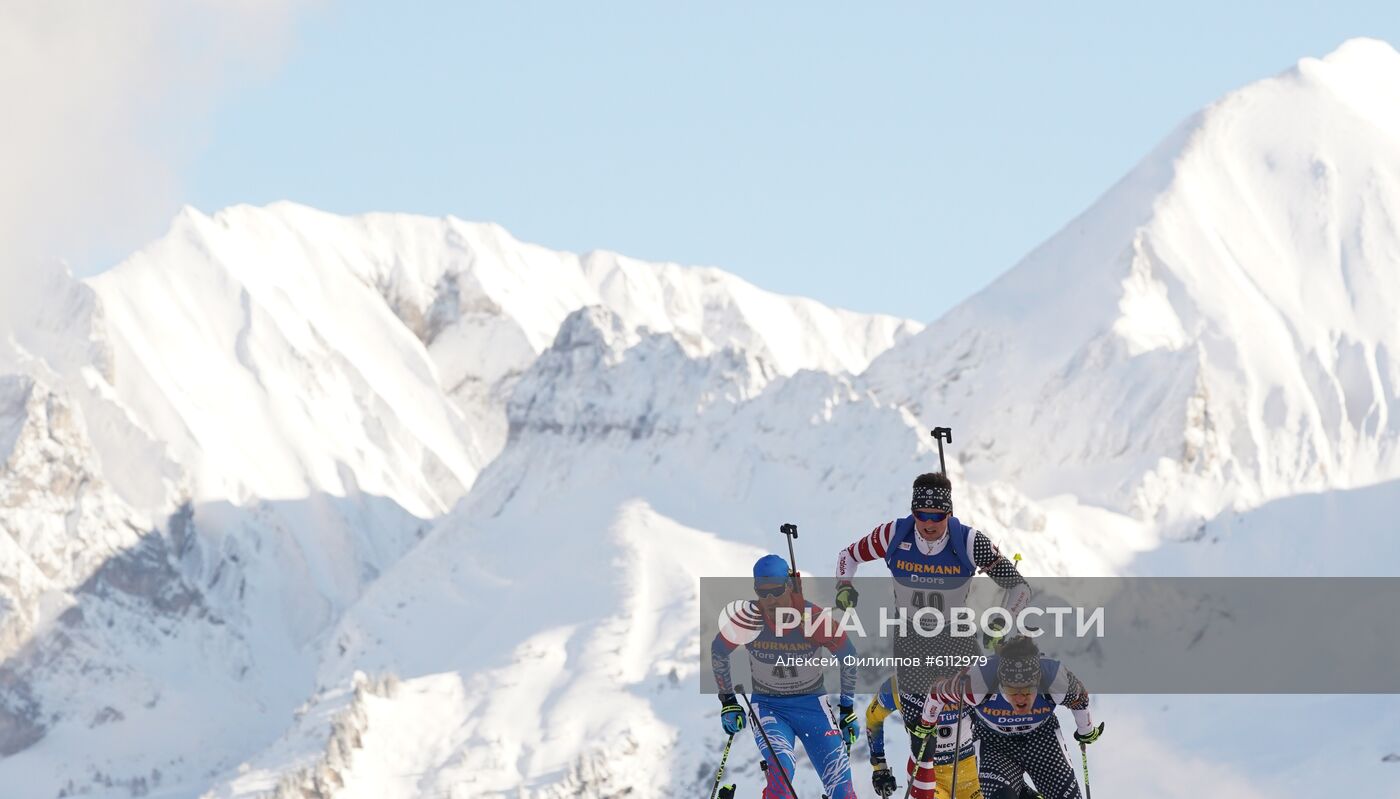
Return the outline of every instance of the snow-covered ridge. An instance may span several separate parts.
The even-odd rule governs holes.
[[[126,505],[104,481],[80,411],[61,394],[28,375],[0,375],[0,530],[0,605],[6,612],[0,616],[0,656],[9,657],[20,649],[34,630],[51,624],[72,605],[65,593],[75,592],[114,557],[138,544],[141,531],[153,525],[152,516]]]
[[[0,705],[0,747],[37,791],[189,792],[191,779],[225,771],[278,738],[297,704],[319,696],[315,652],[327,630],[422,538],[432,520],[461,498],[506,441],[507,403],[520,380],[542,399],[520,418],[568,417],[569,389],[547,390],[555,377],[599,398],[600,421],[631,424],[634,401],[655,405],[653,432],[679,431],[696,402],[730,402],[755,394],[785,371],[859,369],[893,341],[919,329],[914,323],[831,310],[809,300],[777,297],[715,270],[648,264],[601,252],[579,258],[521,244],[494,226],[389,215],[345,219],[282,203],[270,209],[235,208],[210,217],[186,210],[166,237],[86,285],[58,269],[40,273],[25,297],[6,297],[5,340],[0,348],[0,526],[5,578],[0,579],[0,619],[8,690]],[[302,775],[315,783],[328,751],[321,735]],[[609,359],[623,367],[608,380],[580,381]],[[674,386],[649,370],[655,366],[678,378]],[[573,767],[595,775],[586,757]]]
[[[694,422],[715,401],[735,403],[754,396],[778,374],[767,361],[732,347],[704,354],[687,355],[684,345],[671,334],[630,330],[619,316],[603,307],[593,306],[572,313],[564,322],[553,345],[535,361],[516,386],[507,410],[513,436],[528,428],[561,431],[581,440],[596,439],[620,431],[635,439],[658,433],[675,433]]]
[[[1358,39],[1322,60],[1306,59],[1295,68],[1232,93],[1186,122],[1098,202],[1001,278],[916,337],[880,357],[867,372],[866,384],[893,401],[906,402],[928,422],[953,425],[964,432],[962,455],[974,477],[1007,479],[1039,497],[1068,492],[1111,508],[1193,522],[1230,507],[1247,507],[1298,491],[1357,486],[1400,475],[1400,287],[1400,70],[1400,55],[1383,43]]]
[[[419,515],[439,514],[460,497],[505,442],[505,399],[513,382],[553,340],[567,315],[590,304],[608,307],[628,328],[674,333],[698,354],[734,346],[761,358],[781,375],[804,369],[860,372],[879,353],[921,328],[915,322],[830,309],[808,299],[775,296],[718,270],[645,263],[603,251],[577,256],[519,242],[495,225],[391,214],[339,217],[285,202],[262,208],[238,206],[208,217],[189,208],[180,214],[168,235],[92,282],[104,305],[115,357],[113,385],[194,473],[198,497],[234,499],[299,496],[309,488],[341,494],[354,488],[390,498]]]

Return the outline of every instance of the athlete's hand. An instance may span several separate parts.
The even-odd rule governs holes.
[[[724,732],[731,736],[742,730],[745,725],[745,718],[743,710],[736,702],[736,696],[732,694],[720,696],[723,706],[721,712],[721,719]]]
[[[841,735],[848,750],[854,745],[859,736],[859,725],[853,706],[842,704],[839,708]]]
[[[983,640],[984,650],[995,653],[1005,635],[1005,623],[999,618],[994,618],[989,621],[983,633]]]
[[[858,599],[858,593],[851,583],[847,582],[838,584],[835,600],[836,609],[845,610],[856,607]]]
[[[1101,721],[1097,726],[1092,728],[1086,733],[1075,732],[1073,738],[1081,744],[1090,744],[1098,740],[1103,732],[1105,724]]]
[[[898,786],[896,780],[884,759],[872,760],[872,785],[876,793],[883,797],[887,797],[894,793]]]

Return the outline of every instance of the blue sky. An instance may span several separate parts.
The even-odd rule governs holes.
[[[500,222],[521,239],[568,250],[611,249],[641,258],[720,266],[768,289],[808,295],[834,305],[930,320],[993,279],[1092,202],[1184,117],[1233,88],[1286,69],[1302,56],[1323,56],[1347,38],[1365,35],[1400,43],[1400,14],[1383,4],[1191,3],[906,3],[856,4],[776,2],[438,3],[392,4],[336,1],[302,17],[281,67],[223,97],[184,182],[188,202],[208,212],[233,203],[289,199],[335,212],[404,211]]]

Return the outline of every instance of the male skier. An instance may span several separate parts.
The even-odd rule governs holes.
[[[1014,616],[1029,603],[1031,591],[1011,560],[1004,557],[986,535],[953,517],[951,483],[944,473],[919,474],[912,484],[911,515],[882,524],[838,553],[836,606],[841,609],[854,607],[859,596],[851,582],[860,563],[883,559],[891,572],[896,610],[909,619],[920,609],[933,608],[942,613],[966,605],[972,578],[980,570],[1005,590],[1001,606]],[[981,655],[976,637],[953,637],[948,627],[936,635],[911,625],[895,638],[894,653],[902,661],[897,670],[903,720],[911,736],[911,758],[907,767],[913,799],[946,799],[935,787],[949,785],[955,764],[937,767],[932,756],[940,746],[936,743],[927,748],[913,735],[920,725],[920,712],[933,680],[957,672],[958,658],[972,658]],[[972,732],[965,717],[958,724],[939,727],[937,737],[950,751],[955,740],[969,740]],[[955,799],[973,799],[973,794],[959,785]],[[973,764],[958,764],[959,776]],[[925,757],[916,763],[918,752],[924,751]]]
[[[1076,723],[1075,741],[1089,745],[1100,738],[1105,724],[1094,725],[1089,712],[1089,693],[1080,680],[1057,660],[1041,656],[1032,638],[1018,637],[1004,643],[986,665],[936,682],[922,709],[919,734],[931,735],[946,708],[960,705],[972,709],[979,745],[979,781],[983,799],[1016,799],[1025,795],[1023,777],[1028,774],[1041,794],[1049,799],[1081,799],[1078,784],[1058,734],[1059,724],[1054,712],[1058,704],[1070,708]]]
[[[887,717],[900,710],[901,701],[897,677],[887,678],[866,709],[866,730],[870,761],[872,768],[872,785],[879,796],[888,797],[897,790],[897,781],[886,763],[883,726]],[[960,772],[958,796],[980,797],[977,784],[975,760],[970,760],[974,754],[973,736],[969,735],[963,738],[957,759],[964,761]],[[934,749],[932,760],[937,774],[951,773],[950,765],[955,759],[953,750],[957,743],[952,739],[940,739]],[[939,726],[949,727],[958,721],[957,709],[944,709],[938,718]],[[940,799],[947,799],[946,780],[936,789]]]
[[[794,629],[778,630],[778,608],[806,609],[815,620],[823,610],[803,599],[783,557],[771,554],[759,559],[752,568],[756,600],[737,600],[726,606],[719,631],[712,643],[712,666],[720,693],[722,726],[729,736],[745,727],[745,717],[731,686],[730,653],[742,645],[748,652],[753,683],[752,706],[762,725],[753,734],[768,767],[764,799],[793,799],[789,783],[794,778],[795,744],[800,739],[830,799],[855,799],[847,750],[859,735],[853,700],[857,668],[845,658],[856,651],[834,622],[807,633],[805,622]],[[839,721],[834,723],[821,700],[825,692],[821,650],[826,649],[841,662],[840,676]]]

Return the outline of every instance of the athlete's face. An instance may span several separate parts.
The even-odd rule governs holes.
[[[921,521],[916,514],[915,519],[916,530],[921,537],[928,541],[938,541],[946,534],[949,516],[945,516],[939,521]],[[929,508],[916,509],[916,513],[939,513],[939,509]]]
[[[772,615],[777,607],[787,604],[790,598],[790,585],[785,583],[777,584],[755,584],[755,591],[760,609],[766,614]]]
[[[1003,695],[1017,712],[1028,712],[1033,704],[1036,696],[1036,686],[1032,684],[1023,686],[1002,686],[1001,690]]]

